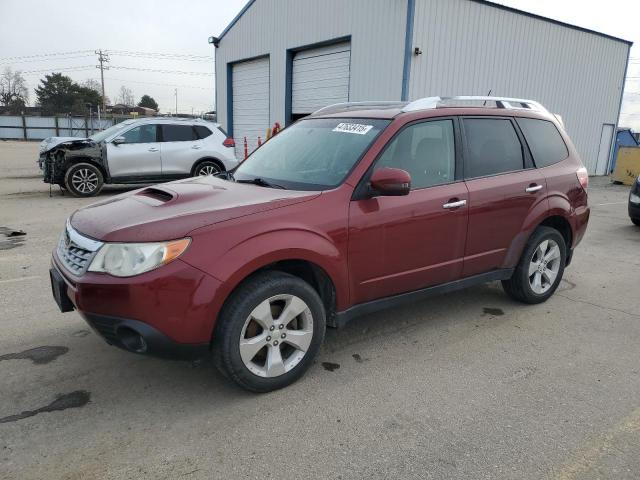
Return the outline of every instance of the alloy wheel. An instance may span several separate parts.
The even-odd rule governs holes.
[[[559,272],[561,261],[561,252],[557,243],[552,239],[542,241],[534,251],[529,266],[528,275],[530,286],[534,293],[541,295],[547,292],[553,286]]]
[[[307,353],[313,338],[313,318],[310,308],[303,300],[296,296],[287,294],[282,294],[268,298],[255,307],[246,320],[242,330],[239,345],[240,355],[245,366],[255,375],[267,378],[278,377],[290,371],[297,366]]]
[[[220,172],[220,170],[217,166],[210,164],[208,164],[201,167],[200,167],[199,171],[199,175],[202,176],[214,175]]]
[[[97,174],[89,169],[83,168],[76,171],[72,174],[71,182],[74,188],[79,192],[84,194],[93,192],[97,189],[99,181]]]

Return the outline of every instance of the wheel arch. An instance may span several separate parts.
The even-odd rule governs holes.
[[[94,159],[90,157],[74,157],[67,159],[65,167],[65,174],[69,169],[75,165],[83,163],[91,164],[92,165],[99,169],[103,176],[104,182],[107,183],[110,179],[109,175],[104,166]]]

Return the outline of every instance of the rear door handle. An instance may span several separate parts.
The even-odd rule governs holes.
[[[159,149],[155,147],[151,147],[147,150],[150,152],[157,152],[158,150]]]
[[[190,148],[195,149],[200,149],[203,148],[199,145],[194,145]]]
[[[534,193],[539,191],[544,187],[541,185],[532,185],[528,187],[524,190],[528,193]]]
[[[443,206],[444,209],[454,209],[459,208],[466,205],[467,201],[465,200],[459,200],[457,201],[450,201],[449,203],[445,203]]]

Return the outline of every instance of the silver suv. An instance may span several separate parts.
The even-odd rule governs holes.
[[[96,195],[105,183],[114,184],[157,183],[193,176],[217,174],[234,168],[237,164],[234,149],[235,145],[218,124],[196,119],[185,120],[170,118],[146,118],[125,121],[87,138],[51,137],[42,142],[39,160],[39,164],[44,173],[44,182],[58,184],[76,196],[86,197]]]

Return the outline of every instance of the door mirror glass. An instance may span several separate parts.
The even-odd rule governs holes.
[[[395,168],[384,167],[374,171],[371,177],[370,182],[371,192],[373,196],[404,196],[409,194],[411,189],[411,176],[407,171]]]
[[[112,140],[113,145],[114,144],[117,145],[121,144],[126,143],[126,138],[123,136],[119,136]]]

